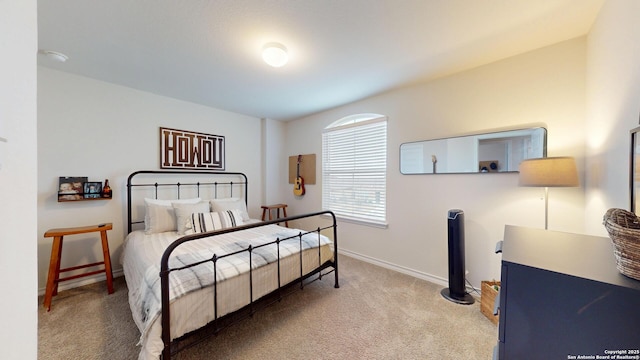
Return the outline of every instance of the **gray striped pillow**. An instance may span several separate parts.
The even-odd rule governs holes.
[[[239,210],[227,210],[225,211],[202,213],[192,213],[188,218],[186,225],[185,234],[189,234],[200,233],[223,229],[238,226],[244,224],[241,214]]]

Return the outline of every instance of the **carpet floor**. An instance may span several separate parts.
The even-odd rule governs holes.
[[[180,353],[177,359],[235,359],[239,360],[292,359],[490,359],[497,340],[497,327],[481,314],[479,301],[472,305],[459,305],[444,299],[440,294],[441,286],[345,256],[340,258],[340,288],[335,290],[332,274],[310,284],[301,291],[297,291],[216,335]],[[137,359],[139,332],[132,319],[127,299],[128,292],[124,277],[114,279],[115,294],[107,295],[106,286],[103,282],[63,291],[53,298],[51,312],[46,312],[39,297],[38,330],[38,360],[85,359]]]

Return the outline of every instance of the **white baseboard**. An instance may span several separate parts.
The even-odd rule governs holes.
[[[348,250],[340,249],[339,254],[351,257],[379,266],[421,279],[437,284],[437,285],[448,286],[448,280],[441,277],[419,271],[394,264],[381,260],[374,258],[362,255]]]
[[[62,291],[72,289],[78,287],[95,283],[105,281],[105,275],[99,274],[94,275],[96,276],[90,276],[82,278],[66,281],[59,284],[58,291]],[[118,269],[113,271],[113,277],[116,278],[124,275],[122,269]],[[38,289],[38,296],[44,296],[46,289],[46,284],[45,287]]]
[[[405,267],[367,256],[362,255],[348,250],[340,249],[339,254],[347,256],[369,263],[398,272],[442,286],[447,287],[449,286],[449,280],[444,278]],[[475,290],[479,295],[480,290],[466,284],[467,291],[471,291]]]

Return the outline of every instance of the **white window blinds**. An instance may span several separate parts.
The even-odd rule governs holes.
[[[333,211],[338,217],[386,226],[386,188],[387,120],[385,116],[362,121],[337,122],[323,131],[322,186],[322,203],[323,209]]]

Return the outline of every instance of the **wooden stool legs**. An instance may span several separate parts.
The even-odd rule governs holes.
[[[272,210],[276,210],[276,219],[280,219],[280,209],[284,210],[283,211],[283,215],[286,219],[287,215],[286,210],[287,205],[285,204],[278,204],[274,205],[265,205],[261,206],[262,210],[263,210],[262,215],[262,221],[265,221],[267,213],[268,213],[269,220],[273,220],[272,211]],[[285,221],[285,226],[288,227],[288,221]]]
[[[101,237],[104,263],[105,267],[106,278],[108,294],[112,294],[114,292],[113,285],[113,278],[111,262],[110,258],[110,254],[107,235],[106,231],[101,231]]]
[[[60,282],[96,274],[104,272],[106,274],[107,288],[109,294],[114,293],[113,284],[113,279],[110,255],[108,242],[107,231],[112,229],[112,223],[93,226],[71,228],[53,229],[46,232],[44,237],[54,237],[53,241],[46,288],[43,306],[50,312],[52,297],[58,294],[58,286]],[[103,255],[103,261],[94,263],[61,269],[61,260],[63,241],[63,236],[69,235],[94,232],[96,231],[100,232]],[[99,265],[104,265],[104,269],[94,271],[64,278],[60,278],[60,273],[90,267],[98,266]]]
[[[56,236],[53,241],[48,274],[48,279],[46,287],[44,305],[49,311],[50,309],[51,300],[52,296],[57,295],[58,285],[59,280],[60,266],[62,250],[62,236]]]

